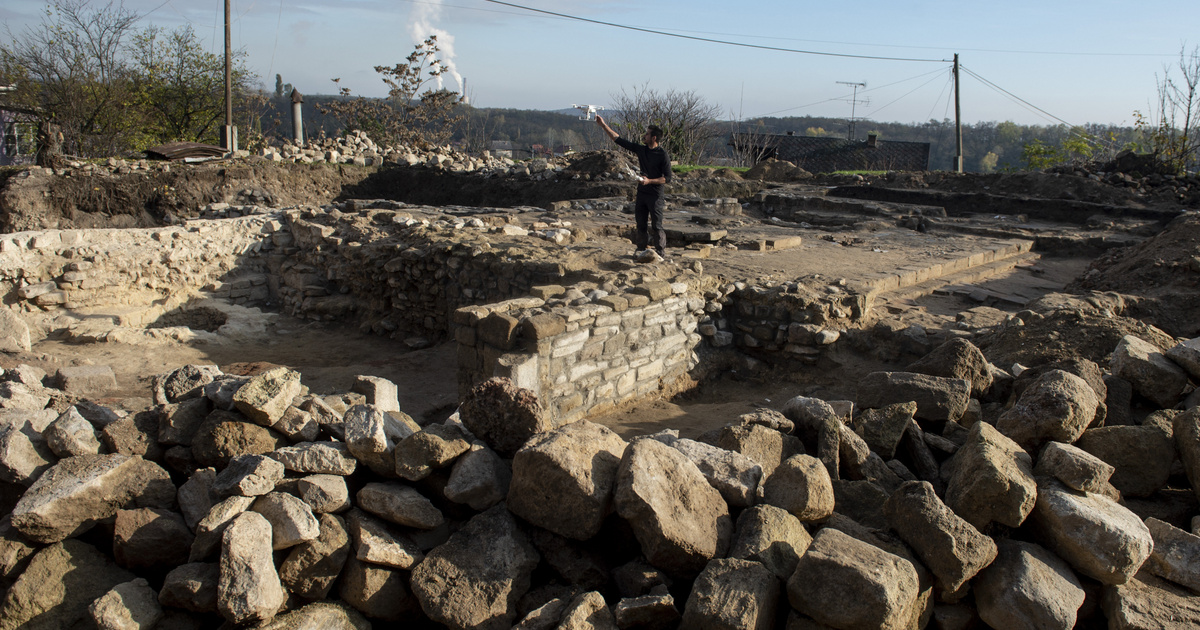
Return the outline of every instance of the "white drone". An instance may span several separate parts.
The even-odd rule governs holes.
[[[574,104],[572,107],[581,111],[584,115],[579,117],[580,120],[592,120],[594,115],[599,111],[606,109],[602,106],[588,105],[580,105]]]

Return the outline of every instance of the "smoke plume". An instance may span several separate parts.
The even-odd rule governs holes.
[[[436,36],[442,62],[448,67],[446,74],[453,78],[457,85],[457,91],[461,94],[463,90],[463,80],[455,65],[454,37],[444,30],[435,26],[440,19],[442,11],[441,0],[433,0],[429,2],[413,3],[410,18],[410,33],[415,43],[420,43],[430,36]],[[444,74],[436,78],[439,90],[443,87],[443,80]]]

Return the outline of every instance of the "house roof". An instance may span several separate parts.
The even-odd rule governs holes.
[[[823,173],[846,170],[888,170],[911,171],[927,170],[931,143],[880,140],[873,143],[866,141],[854,141],[841,138],[765,134],[732,134],[730,143],[734,146],[753,147],[756,154],[787,161],[810,172]]]

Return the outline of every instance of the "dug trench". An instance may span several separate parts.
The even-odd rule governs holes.
[[[1160,377],[1118,367],[1134,335],[1165,352],[1198,333],[1194,312],[1197,219],[1177,206],[1111,197],[1101,204],[1041,218],[1022,197],[1005,213],[990,196],[985,214],[935,206],[936,194],[900,202],[838,189],[888,186],[886,181],[759,182],[720,177],[689,178],[672,190],[668,224],[673,244],[666,262],[638,263],[630,258],[629,184],[617,179],[481,177],[435,169],[254,165],[170,169],[173,189],[194,191],[170,208],[159,197],[110,192],[104,205],[59,205],[57,213],[29,210],[44,200],[83,200],[86,189],[163,190],[109,181],[149,176],[122,164],[102,173],[35,174],[4,190],[6,225],[41,228],[8,235],[0,244],[12,330],[4,363],[10,384],[30,380],[28,365],[45,371],[51,408],[88,399],[132,420],[182,403],[163,390],[164,376],[184,365],[216,365],[222,378],[253,380],[281,365],[297,376],[306,404],[392,403],[423,427],[439,426],[491,376],[504,376],[536,395],[552,427],[581,418],[610,428],[623,440],[674,429],[659,442],[720,443],[728,425],[781,424],[770,412],[783,409],[804,449],[830,470],[839,514],[805,522],[850,531],[841,515],[883,530],[883,500],[860,481],[892,490],[907,477],[928,481],[950,503],[946,485],[965,482],[943,467],[970,440],[993,440],[974,425],[1000,426],[1033,453],[1048,437],[1013,429],[1024,392],[1048,372],[1073,374],[1091,388],[1094,409],[1089,450],[1126,472],[1139,465],[1103,450],[1125,430],[1162,429],[1162,409],[1194,407],[1185,384],[1164,398],[1152,386]],[[879,374],[957,376],[965,363],[944,353],[967,342],[987,359],[970,379],[993,381],[966,396],[971,403],[948,418],[908,414],[902,449],[875,434],[872,411],[919,396]],[[960,502],[952,507],[993,539],[1034,540],[1054,548],[1082,574],[1080,621],[1087,627],[1121,615],[1119,583],[1133,578],[1132,557],[1116,577],[1097,573],[1068,541],[1026,531]],[[1147,518],[1190,531],[1198,508],[1189,490],[1190,457],[1180,445],[1177,464],[1155,483],[1121,476],[1093,488]],[[557,598],[577,608],[588,589],[602,591],[621,618],[613,585],[570,580],[556,564],[538,569],[530,598],[496,613],[505,625]],[[935,615],[995,615],[979,595],[962,599],[948,574],[937,574],[939,592],[912,596],[917,626]],[[889,474],[831,455],[818,400],[888,462]],[[690,601],[695,559],[651,557],[678,581],[668,591],[684,615],[720,615]],[[449,627],[463,627],[460,614],[413,582],[425,616]],[[158,432],[159,460],[176,477],[198,465]],[[838,625],[790,586],[783,615]],[[453,416],[504,456],[476,415]],[[340,601],[376,620],[392,616],[343,592]],[[8,512],[35,475],[5,481]],[[105,449],[145,451],[98,429]],[[1138,587],[1175,592],[1139,573]],[[608,175],[619,169],[609,157],[595,160]],[[526,512],[521,518],[544,527],[543,515]],[[152,588],[164,589],[162,574],[149,572]],[[237,611],[222,609],[226,621],[246,621]],[[470,515],[449,510],[456,527]]]

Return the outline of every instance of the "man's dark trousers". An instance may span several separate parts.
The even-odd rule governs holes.
[[[666,234],[663,227],[664,201],[661,195],[650,193],[644,193],[639,191],[635,199],[635,216],[637,231],[637,249],[642,250],[648,248],[653,232],[654,247],[660,255],[665,255],[666,243]]]

